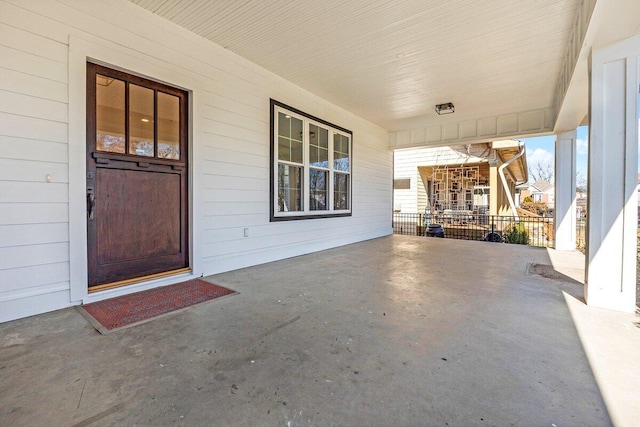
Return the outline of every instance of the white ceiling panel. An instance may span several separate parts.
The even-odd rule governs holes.
[[[300,86],[391,131],[423,127],[442,119],[434,111],[435,104],[452,101],[456,106],[455,121],[550,107],[580,0],[396,0],[313,0],[303,1],[259,0],[129,0],[134,3],[230,50]]]

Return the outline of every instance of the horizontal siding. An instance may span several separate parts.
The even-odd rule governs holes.
[[[55,61],[47,58],[22,51],[12,48],[0,45],[0,55],[3,59],[3,67],[12,70],[63,83],[67,82],[67,64]]]
[[[33,289],[38,287],[68,282],[69,278],[69,262],[58,262],[56,263],[43,264],[24,267],[18,267],[10,269],[0,270],[0,283],[4,283],[6,291],[16,292],[22,289]]]
[[[268,163],[269,153],[260,153],[257,151],[267,151],[263,149],[259,150],[255,150],[256,147],[251,144],[247,144],[240,140],[231,140],[227,139],[227,144],[217,147],[205,147],[202,152],[211,159],[215,159],[216,162],[234,164],[239,164],[252,167],[263,167]]]
[[[417,198],[418,169],[414,158],[416,154],[410,151],[404,150],[399,150],[394,153],[394,179],[410,179],[410,189],[404,189],[394,190],[393,194],[394,200],[394,210],[404,213],[418,213]]]
[[[233,138],[254,143],[264,143],[265,134],[264,129],[260,131],[254,129],[250,129],[245,125],[221,122],[221,121],[211,119],[204,117],[202,119],[203,131],[212,135]]]
[[[11,247],[26,246],[42,244],[66,242],[68,240],[69,230],[67,223],[51,223],[49,224],[34,224],[4,225],[0,226],[0,248],[5,247]]]
[[[0,181],[0,203],[66,203],[68,200],[68,185],[61,183],[7,181]],[[51,168],[47,168],[49,171]]]
[[[0,89],[50,100],[65,103],[68,101],[68,84],[32,74],[27,74],[19,70],[0,68]]]
[[[0,112],[0,135],[2,136],[46,140],[51,142],[68,143],[68,124],[50,120]]]
[[[203,274],[211,274],[381,236],[391,233],[392,156],[388,149],[388,132],[333,105],[240,57],[189,33],[123,0],[54,0],[39,2],[0,0],[0,56],[4,57],[0,70],[0,303],[41,300],[48,294],[61,306],[60,298],[70,285],[69,236],[70,232],[69,181],[69,144],[84,144],[84,141],[69,141],[69,122],[68,41],[71,36],[129,49],[147,63],[177,73],[197,76],[199,117],[192,118],[200,133],[193,135],[194,179],[200,186],[193,202],[200,215],[196,220]],[[354,132],[353,163],[353,217],[269,223],[270,97]],[[244,237],[244,228],[249,228],[249,237]],[[56,304],[42,304],[45,310]]]
[[[10,22],[6,23],[0,23],[0,45],[14,49],[25,54],[29,54],[37,56],[61,63],[66,64],[68,56],[67,53],[67,41],[62,42],[49,39],[20,28],[15,25],[21,25],[20,21],[15,19],[15,8],[6,4],[0,4],[0,13],[10,13],[12,18]],[[33,70],[30,72],[37,72],[37,70]],[[6,10],[11,8],[10,12]]]
[[[0,90],[0,112],[16,114],[22,116],[39,118],[54,121],[66,123],[68,120],[68,107],[66,103],[55,101],[14,92],[10,92],[5,90]]]
[[[3,213],[0,216],[0,225],[31,224],[50,223],[69,222],[69,216],[68,203],[43,203],[33,202],[23,203],[0,203],[0,211]]]
[[[0,135],[0,152],[5,160],[6,159],[40,161],[55,163],[68,163],[68,147],[66,143],[53,143],[49,141],[4,136]]]
[[[222,212],[217,212],[204,217],[203,234],[211,230],[231,228],[244,228],[260,226],[265,226],[264,213],[241,213],[233,215],[229,215]]]
[[[39,264],[44,264],[55,263],[69,260],[69,251],[67,241],[60,243],[54,243],[35,245],[26,245],[0,248],[0,270],[12,268],[32,266],[36,262]]]
[[[61,55],[66,56],[69,36],[69,27],[42,13],[35,13],[25,8],[26,2],[16,2],[0,1],[0,15],[3,19],[2,23],[33,35],[38,38],[36,43],[44,43],[43,46],[46,46],[46,40],[56,42],[64,46]]]
[[[211,159],[203,159],[202,164],[202,170],[204,174],[219,175],[230,177],[265,179],[268,181],[269,166],[265,165],[255,166],[242,165],[240,161],[232,163],[228,162],[222,162]]]
[[[68,182],[68,169],[65,164],[42,161],[21,160],[9,159],[0,159],[0,181],[12,181],[17,182],[21,181],[34,182],[46,182],[47,174],[51,175],[52,183],[64,183]]]
[[[269,183],[261,178],[238,177],[234,177],[222,175],[203,174],[203,182],[206,188],[213,190],[219,189],[224,190],[238,190],[261,191],[269,191]]]

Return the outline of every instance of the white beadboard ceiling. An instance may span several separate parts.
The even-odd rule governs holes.
[[[425,127],[443,120],[459,121],[553,106],[555,90],[580,0],[306,0],[129,0],[141,7],[216,43],[306,89],[391,131]],[[449,117],[435,115],[434,105],[452,101],[457,111]]]

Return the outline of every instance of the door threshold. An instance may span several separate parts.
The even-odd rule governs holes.
[[[88,287],[88,293],[90,294],[96,292],[120,287],[133,284],[151,280],[163,278],[175,275],[187,273],[192,272],[192,269],[188,267],[169,271],[143,276],[109,283]]]

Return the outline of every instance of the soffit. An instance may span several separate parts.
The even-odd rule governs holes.
[[[513,177],[518,183],[525,182],[528,180],[528,172],[527,167],[526,156],[522,155],[506,168],[512,173]],[[510,160],[518,155],[520,151],[520,146],[515,146],[513,147],[497,148],[498,154],[504,163],[508,162]]]
[[[589,72],[589,58],[593,49],[608,45],[640,34],[640,0],[590,0],[595,2],[595,6],[583,40],[577,48],[578,54],[575,65],[570,75],[570,82],[556,113],[557,117],[554,129],[556,133],[574,129],[580,125],[588,124]]]
[[[245,0],[129,0],[141,7],[218,44],[319,96],[391,131],[419,128],[448,121],[461,121],[502,114],[551,107],[579,0],[450,0],[446,1],[422,0],[333,0],[311,1]],[[453,101],[457,111],[449,117],[435,115],[434,104]]]

